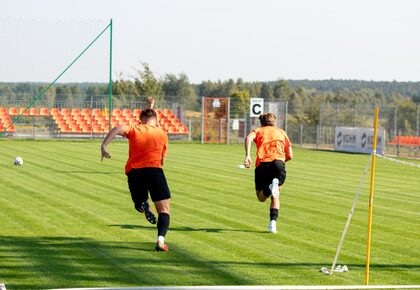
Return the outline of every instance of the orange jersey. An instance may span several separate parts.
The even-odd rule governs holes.
[[[272,126],[264,126],[253,130],[255,137],[253,141],[256,143],[257,149],[256,168],[262,162],[270,162],[274,160],[280,160],[285,161],[290,159],[289,152],[289,147],[292,145],[286,133],[282,129]]]
[[[125,126],[125,131],[124,136],[129,139],[129,157],[126,163],[125,169],[126,175],[132,168],[142,168],[149,167],[160,168],[162,167],[161,162],[166,155],[168,142],[168,138],[166,133],[158,127],[150,125],[132,125],[134,124]]]

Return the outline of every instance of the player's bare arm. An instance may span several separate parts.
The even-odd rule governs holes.
[[[245,144],[245,152],[246,156],[245,157],[244,164],[246,168],[250,168],[251,164],[252,164],[252,160],[250,156],[251,145],[253,141],[255,138],[255,134],[256,133],[252,132],[246,137]]]
[[[114,127],[106,136],[101,146],[101,163],[104,157],[105,158],[111,158],[111,157],[110,153],[106,150],[107,145],[118,135],[119,135],[123,136],[125,131],[125,127],[124,125],[121,125]]]

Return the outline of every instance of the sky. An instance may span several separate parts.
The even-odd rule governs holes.
[[[0,0],[0,81],[45,81],[55,78],[89,42],[98,33],[113,19],[113,77],[120,75],[128,78],[135,73],[135,68],[141,69],[141,63],[146,62],[157,75],[185,73],[193,84],[208,80],[216,81],[241,78],[247,81],[271,81],[279,79],[350,79],[384,81],[420,81],[420,1],[413,0],[248,0],[26,0]],[[90,58],[83,59],[78,70],[63,76],[64,81],[104,81],[108,78],[109,36],[106,32]],[[36,31],[49,32],[45,35],[38,35]],[[72,23],[76,23],[73,29],[67,29]],[[66,28],[55,23],[66,23]],[[25,22],[17,28],[15,24]]]

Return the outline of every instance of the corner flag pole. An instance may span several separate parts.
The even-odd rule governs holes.
[[[372,158],[371,169],[370,188],[369,205],[368,210],[368,235],[367,239],[366,262],[365,285],[368,286],[369,282],[370,251],[371,247],[371,236],[372,218],[373,204],[374,186],[375,168],[376,154],[377,138],[378,116],[379,109],[377,107],[375,108],[374,127],[373,145],[372,150]]]

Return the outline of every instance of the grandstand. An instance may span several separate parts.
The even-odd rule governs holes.
[[[90,108],[63,108],[31,107],[29,110],[23,107],[19,108],[13,107],[0,107],[0,130],[8,133],[12,135],[19,135],[19,132],[25,132],[29,127],[30,131],[34,127],[31,120],[36,117],[38,123],[37,128],[43,128],[45,132],[51,135],[58,134],[58,135],[79,136],[94,134],[102,135],[108,132],[109,124],[109,109]],[[184,135],[188,134],[188,129],[174,114],[171,109],[165,109],[161,110],[157,109],[158,118],[161,128],[170,135]],[[122,109],[116,108],[112,110],[111,119],[112,127],[122,125],[137,123],[142,109],[136,109],[132,110],[127,108]],[[19,124],[14,124],[13,119],[20,116]]]

